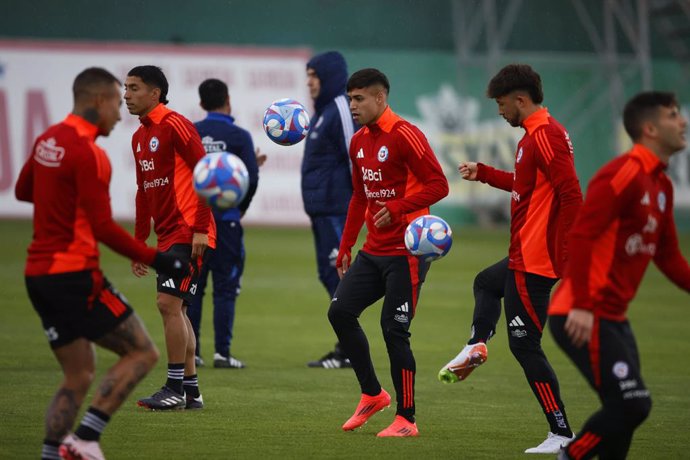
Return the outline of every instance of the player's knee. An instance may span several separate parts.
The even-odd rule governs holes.
[[[331,303],[328,312],[328,318],[332,326],[335,328],[345,325],[355,319],[353,314],[344,309],[341,304],[335,303]]]
[[[179,299],[173,297],[167,296],[163,298],[159,296],[157,300],[157,307],[159,311],[163,317],[172,316],[178,316],[181,310],[180,307]]]
[[[483,271],[481,272],[480,272],[475,276],[473,284],[473,288],[474,292],[485,290],[486,288],[489,283],[488,275]]]
[[[95,370],[92,368],[84,368],[65,375],[64,380],[64,384],[63,386],[74,390],[80,394],[85,395],[95,378]]]
[[[647,396],[648,397],[636,398],[625,401],[624,406],[624,418],[627,424],[633,429],[642,424],[651,412],[652,404],[651,398]]]

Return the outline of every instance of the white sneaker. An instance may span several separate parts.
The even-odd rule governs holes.
[[[448,363],[439,371],[438,378],[442,383],[454,383],[466,379],[473,370],[487,360],[488,355],[488,351],[485,343],[479,343],[467,345],[461,350],[459,354]]]
[[[575,437],[575,434],[571,437],[557,435],[551,432],[549,432],[546,439],[539,445],[535,447],[525,450],[525,453],[548,454],[558,454],[562,447],[563,447],[570,443]]]
[[[79,438],[73,434],[69,434],[62,442],[59,451],[61,459],[74,460],[82,459],[87,460],[105,460],[98,441],[87,441]]]

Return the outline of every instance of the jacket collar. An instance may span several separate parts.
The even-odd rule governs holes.
[[[628,153],[639,160],[642,165],[645,172],[647,173],[661,171],[666,169],[667,165],[664,164],[654,152],[643,145],[635,143]]]
[[[233,124],[235,120],[231,115],[223,114],[225,113],[215,112],[208,112],[207,115],[206,120],[222,121],[228,123]]]
[[[548,119],[550,115],[547,108],[543,108],[539,109],[530,115],[523,121],[522,125],[529,135],[532,135],[535,130],[541,126],[550,124],[549,123]]]
[[[159,124],[162,120],[171,110],[167,108],[163,103],[159,103],[154,109],[145,116],[140,118],[141,125],[149,126],[152,124]]]
[[[389,105],[387,106],[383,113],[375,123],[366,127],[373,132],[380,130],[389,133],[392,129],[396,122],[401,119],[398,115],[393,112]]]
[[[95,125],[80,116],[71,113],[64,119],[63,123],[67,125],[75,128],[79,136],[86,137],[94,142],[99,133],[99,128]]]

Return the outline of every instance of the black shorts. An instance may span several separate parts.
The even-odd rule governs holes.
[[[40,317],[51,348],[59,348],[81,337],[94,341],[111,331],[129,316],[133,311],[127,301],[110,283],[98,269],[57,274],[25,277],[28,294],[33,305]]]
[[[177,297],[183,300],[183,305],[187,306],[191,304],[192,300],[196,294],[199,277],[202,265],[207,262],[212,250],[211,248],[207,248],[204,252],[204,256],[190,263],[190,273],[187,277],[181,278],[175,278],[165,274],[157,273],[157,292],[164,293]],[[191,244],[174,244],[164,253],[177,255],[186,259],[190,259],[192,246]]]

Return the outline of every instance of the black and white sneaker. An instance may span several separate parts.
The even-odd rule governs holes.
[[[308,362],[307,366],[311,368],[323,368],[330,369],[347,368],[351,368],[352,366],[349,359],[345,358],[342,354],[332,351],[327,354],[318,360]]]
[[[138,400],[137,405],[152,410],[176,410],[185,409],[187,403],[186,402],[185,394],[180,394],[166,386],[163,386],[160,390],[153,394],[151,397]]]
[[[244,363],[231,355],[227,357],[215,352],[214,357],[214,368],[242,369],[246,367]]]
[[[186,404],[185,409],[190,410],[198,409],[202,409],[204,406],[203,399],[202,395],[199,395],[199,396],[195,398],[187,394],[186,399]]]
[[[204,367],[205,365],[205,363],[202,357],[198,355],[196,355],[195,358],[195,365],[197,368],[200,367]]]

